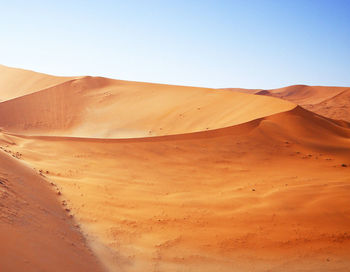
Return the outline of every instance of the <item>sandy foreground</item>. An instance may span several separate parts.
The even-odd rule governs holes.
[[[344,121],[335,121],[304,109],[295,103],[267,96],[250,94],[229,90],[222,91],[209,89],[120,81],[101,78],[77,77],[37,90],[47,76],[39,73],[39,85],[36,81],[28,82],[28,89],[36,90],[21,96],[11,97],[11,88],[0,92],[0,96],[11,99],[1,103],[0,165],[0,226],[1,244],[0,271],[10,271],[349,271],[350,260],[350,124]],[[8,74],[17,73],[16,69],[5,68]]]

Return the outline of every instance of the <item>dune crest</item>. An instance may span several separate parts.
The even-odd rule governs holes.
[[[221,90],[221,91],[210,89],[124,81],[95,77],[83,77],[78,79],[74,79],[37,92],[4,102],[0,104],[0,127],[4,130],[29,135],[47,135],[103,138],[128,138],[188,133],[209,130],[235,125],[294,108],[295,104],[277,99]]]
[[[28,94],[65,82],[65,81],[73,79],[75,77],[58,77],[26,70],[15,68],[8,67],[0,64],[0,101],[4,101],[8,100]]]

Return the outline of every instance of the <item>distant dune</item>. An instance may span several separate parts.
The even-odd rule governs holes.
[[[334,271],[347,272],[350,265],[350,198],[350,123],[343,120],[334,120],[305,109],[298,104],[313,105],[316,111],[328,108],[327,115],[336,113],[339,117],[348,106],[349,91],[322,87],[293,86],[277,90],[251,90],[249,95],[244,89],[220,90],[125,81],[94,77],[82,77],[70,79],[19,97],[0,103],[0,180],[6,181],[0,187],[0,206],[5,208],[0,224],[5,244],[0,245],[1,253],[8,257],[0,257],[0,270],[50,271],[50,265],[59,271],[100,271],[98,260],[106,271],[171,271],[230,271],[255,272]],[[40,246],[34,247],[31,239],[35,239]],[[88,245],[98,259],[89,253]],[[16,257],[18,262],[9,262]]]
[[[270,93],[280,98],[288,100],[301,105],[317,104],[325,100],[333,97],[348,88],[344,87],[330,87],[318,86],[296,85],[285,87],[283,88],[270,90]]]
[[[308,108],[310,110],[331,118],[336,119],[346,120],[346,121],[350,122],[350,88],[341,88],[342,91],[335,95],[318,103],[305,105],[305,108]]]
[[[232,88],[225,90],[230,90],[244,92],[251,94],[270,96],[280,98],[302,106],[307,109],[330,118],[347,121],[350,122],[350,88],[346,87],[332,87],[318,86],[296,85],[270,90],[249,90]]]

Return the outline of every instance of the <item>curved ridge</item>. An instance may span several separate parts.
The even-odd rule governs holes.
[[[265,135],[269,135],[271,141],[277,134],[279,138],[289,139],[293,138],[308,139],[314,142],[322,142],[324,138],[330,137],[338,140],[342,137],[345,141],[350,139],[350,123],[331,119],[314,113],[296,105],[296,107],[287,111],[256,119],[240,124],[211,130],[171,135],[155,136],[151,137],[107,139],[103,138],[74,137],[60,136],[35,136],[12,133],[7,132],[6,134],[25,139],[34,139],[52,141],[69,141],[99,143],[114,143],[123,142],[127,143],[144,142],[159,142],[179,140],[189,140],[198,139],[217,138],[237,135],[248,134],[255,130],[265,131]],[[274,127],[264,127],[269,123],[274,123]],[[320,135],[316,139],[315,135]]]

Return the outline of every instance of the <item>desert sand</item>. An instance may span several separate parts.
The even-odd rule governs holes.
[[[268,96],[241,93],[245,90],[220,90],[123,81],[94,77],[76,77],[0,103],[1,121],[1,174],[7,176],[5,186],[1,183],[2,194],[12,197],[1,197],[1,239],[9,239],[8,245],[1,246],[0,268],[16,271],[26,266],[35,271],[46,265],[61,271],[100,271],[204,271],[347,271],[350,266],[350,124],[343,120],[333,120],[305,109],[293,100],[288,101]],[[317,87],[315,93],[302,100],[301,104],[322,103],[347,92]],[[14,198],[17,194],[24,197],[29,205],[15,211]],[[18,235],[23,236],[23,246],[11,247],[11,240]],[[27,82],[18,75],[24,71],[9,68],[17,76],[9,77]],[[31,239],[41,241],[33,255]],[[8,260],[15,257],[26,261],[16,263],[17,267]],[[45,257],[48,252],[52,253],[50,261]],[[66,256],[56,255],[57,250]],[[63,257],[67,262],[58,262]],[[58,265],[68,265],[64,269]]]

